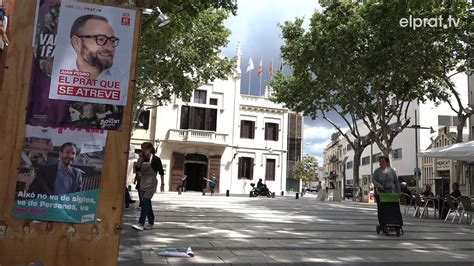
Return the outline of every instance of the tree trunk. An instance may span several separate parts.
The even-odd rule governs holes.
[[[361,158],[363,150],[361,149],[355,150],[354,148],[353,167],[353,177],[355,186],[359,191],[360,183],[359,173]],[[359,201],[362,201],[362,193],[359,193],[359,195],[356,195],[359,197]]]
[[[464,126],[466,122],[467,118],[467,116],[462,115],[462,113],[461,111],[458,115],[457,133],[456,136],[456,143],[460,143],[463,142],[463,132]],[[462,170],[461,171],[462,167],[461,161],[457,161],[456,165],[454,169],[454,177],[455,182],[459,184],[460,182],[460,177]]]
[[[462,112],[461,115],[458,115],[457,133],[456,136],[456,143],[461,143],[463,140],[463,129],[465,125],[467,118],[466,116],[462,115]]]
[[[390,154],[391,148],[391,143],[385,143],[381,142],[383,143],[378,144],[379,147],[383,156],[385,156],[391,160]]]

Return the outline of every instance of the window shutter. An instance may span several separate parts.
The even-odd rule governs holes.
[[[189,106],[182,106],[181,110],[181,114],[180,129],[188,129],[189,127],[189,119],[190,113]]]
[[[251,157],[249,161],[250,161],[249,169],[250,167],[250,176],[248,177],[251,181],[253,178],[253,173],[254,163],[254,159],[252,158]]]
[[[195,129],[196,127],[196,119],[193,119],[195,114],[195,107],[190,107],[189,116],[189,121],[188,123],[189,127],[187,128],[191,129]]]
[[[241,120],[240,127],[240,137],[243,138],[244,138],[244,120]],[[240,163],[240,157],[239,159],[239,165]]]
[[[275,124],[275,129],[274,138],[275,136],[274,140],[277,141],[279,140],[279,124]]]
[[[210,109],[206,108],[205,113],[205,123],[204,130],[211,130],[211,122],[210,124],[211,116]]]
[[[266,169],[265,180],[272,181],[276,180],[275,179],[275,159],[267,159],[266,162]]]
[[[239,157],[238,164],[238,179],[241,179],[243,174],[242,175],[243,170],[242,172],[243,168],[243,157]]]
[[[217,109],[211,109],[210,113],[211,113],[210,130],[212,131],[216,131],[217,127]]]
[[[253,139],[255,138],[255,123],[253,120],[251,123],[250,134],[250,138]]]
[[[275,180],[276,176],[275,178],[276,172],[276,160],[272,160],[272,180]]]
[[[264,135],[265,140],[268,140],[269,138],[268,130],[269,132],[268,127],[268,123],[265,123],[265,137]]]

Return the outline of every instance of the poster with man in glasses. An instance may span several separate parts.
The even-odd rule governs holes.
[[[37,3],[35,30],[32,46],[34,47],[34,54],[31,71],[31,76],[26,117],[26,123],[30,125],[47,126],[54,126],[88,128],[110,130],[120,130],[122,124],[123,106],[117,105],[85,102],[81,100],[77,101],[50,99],[49,97],[50,85],[52,80],[57,80],[57,77],[52,77],[52,69],[56,51],[56,43],[61,4],[60,0],[39,0]]]
[[[57,99],[126,106],[127,100],[133,43],[135,14],[134,10],[83,3],[71,2],[64,2],[60,7],[59,25],[58,29],[49,98]]]

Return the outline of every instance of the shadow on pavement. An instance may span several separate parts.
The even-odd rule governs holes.
[[[296,200],[292,197],[260,198],[213,196],[202,196],[197,193],[186,193],[179,196],[173,193],[157,194],[153,200],[153,204],[157,221],[154,230],[138,232],[132,229],[131,225],[136,223],[140,212],[133,207],[125,210],[124,227],[121,237],[119,265],[203,263],[210,264],[233,263],[290,263],[314,265],[331,263],[357,265],[388,265],[401,262],[405,265],[417,264],[440,265],[472,265],[474,250],[474,235],[470,226],[446,224],[439,220],[405,218],[405,236],[400,238],[377,235],[374,228],[377,223],[375,206],[349,202],[337,203],[317,202],[314,197],[304,197]],[[149,250],[153,247],[179,247],[191,245],[197,257],[189,259],[159,257]]]

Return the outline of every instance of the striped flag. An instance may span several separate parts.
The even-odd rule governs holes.
[[[262,58],[261,58],[258,69],[258,76],[261,77],[263,73],[263,63]]]
[[[273,59],[272,57],[271,62],[269,69],[269,74],[271,78],[273,74]]]
[[[254,68],[254,66],[253,61],[251,57],[249,57],[249,61],[248,66],[246,71],[249,72],[253,70]]]

